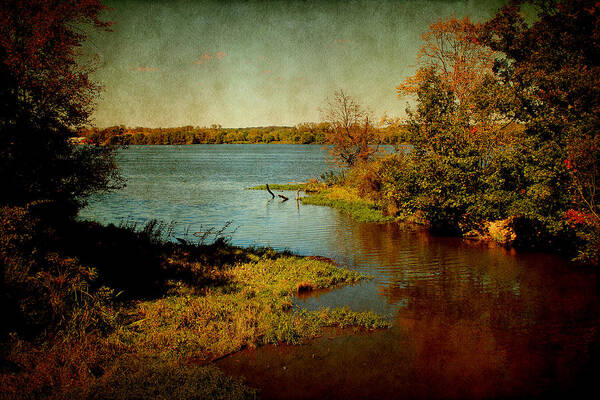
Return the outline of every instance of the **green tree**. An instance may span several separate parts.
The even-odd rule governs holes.
[[[481,27],[472,23],[466,18],[462,20],[451,18],[431,24],[429,30],[422,36],[424,44],[419,54],[419,65],[415,75],[406,79],[397,89],[400,96],[413,95],[416,101],[416,110],[408,110],[408,123],[399,130],[402,146],[409,145],[411,150],[407,156],[391,158],[389,163],[405,163],[394,169],[394,174],[383,174],[404,184],[406,188],[400,188],[395,182],[384,179],[384,188],[399,193],[384,193],[385,198],[394,199],[396,207],[408,214],[420,211],[435,230],[456,233],[464,233],[473,229],[478,229],[484,220],[506,217],[492,196],[485,196],[485,177],[492,173],[493,160],[501,155],[508,144],[504,121],[498,107],[503,97],[498,95],[501,87],[496,81],[492,68],[493,52],[477,41],[477,34]],[[405,200],[399,198],[401,192]]]
[[[532,1],[536,14],[528,24],[521,12],[523,1],[514,1],[500,10],[496,16],[485,25],[481,39],[494,50],[504,55],[496,61],[495,69],[502,80],[503,87],[510,90],[515,100],[509,110],[525,124],[528,145],[525,172],[527,195],[520,208],[520,212],[541,223],[540,229],[548,231],[553,236],[565,236],[574,231],[582,238],[581,259],[598,262],[600,255],[600,222],[598,205],[600,201],[600,138],[600,29],[600,3],[587,0],[565,0],[561,1]]]
[[[474,224],[485,216],[475,212],[477,204],[481,200],[478,194],[482,191],[481,180],[485,174],[488,163],[477,142],[472,140],[472,135],[477,128],[469,126],[469,119],[459,111],[453,90],[432,68],[425,70],[417,92],[417,107],[415,111],[409,111],[409,123],[406,138],[412,149],[407,159],[416,171],[407,171],[411,177],[419,177],[417,184],[410,185],[417,190],[409,196],[407,203],[423,212],[434,230],[460,233],[474,228]]]

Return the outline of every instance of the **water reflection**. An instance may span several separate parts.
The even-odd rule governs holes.
[[[340,244],[335,251],[337,259],[374,276],[374,281],[357,288],[344,288],[297,300],[297,304],[310,309],[348,304],[353,308],[386,310],[393,316],[394,328],[389,331],[330,339],[324,338],[301,347],[273,346],[242,353],[222,362],[221,366],[228,372],[244,377],[263,390],[266,398],[450,398],[547,397],[572,395],[593,384],[599,335],[600,300],[598,296],[598,280],[595,271],[572,265],[558,258],[540,254],[520,254],[503,249],[455,239],[434,237],[424,232],[392,225],[355,224],[348,220],[347,229],[336,230],[331,242]]]

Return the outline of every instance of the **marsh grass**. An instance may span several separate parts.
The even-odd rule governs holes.
[[[306,183],[291,183],[287,184],[269,184],[269,188],[272,190],[284,190],[295,191],[299,189],[304,190],[307,185]],[[266,185],[258,185],[260,186],[256,186],[248,188],[248,190],[266,190]]]
[[[318,192],[327,188],[326,184],[315,179],[313,179],[306,182],[295,182],[284,184],[269,184],[269,188],[272,190],[293,191],[301,190],[307,193],[313,193]],[[246,190],[266,190],[266,185],[261,185],[248,188]]]
[[[159,354],[166,359],[176,359],[187,357],[210,360],[246,347],[254,347],[269,343],[283,342],[293,344],[317,336],[323,326],[351,326],[368,329],[390,326],[384,319],[373,314],[333,310],[310,312],[292,308],[292,296],[297,293],[298,285],[302,283],[316,289],[334,287],[341,284],[352,284],[366,278],[358,273],[344,269],[323,261],[292,256],[286,256],[273,259],[261,258],[255,261],[238,264],[220,273],[228,277],[227,284],[207,290],[204,295],[190,295],[189,289],[180,286],[178,293],[162,299],[137,303],[130,311],[130,318],[134,321],[115,332],[115,340],[140,349],[145,353]]]
[[[6,333],[1,343],[0,398],[96,398],[101,399],[178,398],[254,398],[256,393],[239,382],[225,377],[209,363],[243,348],[272,343],[296,344],[320,335],[323,327],[354,327],[358,329],[375,329],[389,326],[389,322],[372,313],[359,313],[346,309],[307,311],[292,307],[292,299],[301,286],[313,290],[357,283],[366,276],[337,266],[330,260],[318,257],[300,257],[266,248],[238,248],[219,238],[209,243],[196,236],[196,241],[182,240],[177,243],[165,240],[172,232],[170,225],[153,222],[141,228],[134,226],[102,226],[93,223],[77,222],[46,230],[36,227],[36,237],[30,236],[34,226],[25,218],[6,214],[10,224],[2,224],[2,255],[16,267],[6,272],[17,271],[26,278],[5,281],[15,283],[5,295],[15,296],[27,304],[34,299],[49,303],[48,308],[63,304],[53,315],[59,312],[60,320],[49,317],[40,330],[40,325],[17,324],[7,318]],[[65,284],[64,271],[57,275],[43,264],[46,254],[54,260],[52,264],[78,271],[84,266],[88,274],[73,275],[72,279],[85,279],[83,301],[73,301],[73,290]],[[20,285],[21,281],[40,283],[36,287]],[[26,314],[24,321],[33,320],[39,314]],[[31,260],[32,250],[41,261]],[[21,245],[19,240],[29,243],[29,247]],[[78,300],[83,292],[77,288]]]
[[[359,195],[358,191],[353,187],[341,185],[330,185],[314,181],[306,183],[290,184],[269,184],[270,190],[301,190],[310,195],[301,198],[302,203],[306,205],[329,206],[347,214],[358,222],[381,223],[390,222],[396,220],[396,218],[385,214],[381,208],[373,201]],[[248,188],[248,190],[266,190],[266,185],[261,185]]]
[[[304,205],[314,205],[331,207],[345,213],[354,219],[359,222],[382,223],[394,221],[395,217],[385,215],[375,202],[366,199],[358,195],[356,191],[351,188],[342,187],[338,186],[334,186],[306,197],[302,197],[301,200]]]

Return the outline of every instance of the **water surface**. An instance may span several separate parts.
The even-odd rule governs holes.
[[[226,144],[219,145],[157,146],[131,146],[120,153],[118,164],[129,183],[123,190],[95,198],[80,214],[80,218],[96,220],[103,223],[121,223],[123,219],[141,223],[153,218],[176,222],[176,235],[183,236],[188,228],[190,233],[222,228],[228,221],[232,221],[232,230],[236,229],[232,239],[235,244],[243,246],[272,246],[278,249],[292,248],[296,251],[305,254],[326,250],[326,245],[313,247],[327,237],[329,229],[343,229],[340,222],[330,210],[319,207],[297,208],[294,192],[284,192],[292,200],[284,203],[278,198],[273,201],[266,191],[252,191],[245,188],[268,183],[281,183],[306,181],[337,167],[328,161],[328,150],[320,146],[310,145],[250,145]]]
[[[336,167],[327,162],[327,150],[315,145],[194,145],[190,146],[133,146],[121,153],[119,163],[130,184],[122,191],[99,197],[80,213],[82,218],[117,223],[125,216],[140,223],[152,218],[177,221],[176,235],[222,227],[229,220],[236,232],[229,231],[234,244],[276,247],[307,255],[314,254],[332,258],[348,268],[371,274],[375,279],[359,285],[316,294],[295,301],[297,306],[312,309],[347,305],[356,310],[373,310],[384,314],[393,321],[394,328],[380,332],[337,335],[332,333],[302,346],[269,346],[243,351],[221,361],[219,366],[231,374],[244,377],[250,384],[261,389],[264,398],[520,398],[577,397],[595,384],[600,346],[600,303],[597,271],[572,265],[559,257],[532,253],[520,253],[451,238],[441,238],[392,224],[359,224],[331,209],[297,203],[293,192],[285,192],[291,201],[271,200],[265,191],[249,191],[244,188],[260,184],[305,181]]]

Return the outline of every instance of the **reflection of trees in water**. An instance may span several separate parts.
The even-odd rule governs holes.
[[[344,259],[364,272],[373,274],[380,289],[379,294],[398,307],[393,329],[347,336],[330,340],[327,336],[299,347],[269,346],[223,360],[228,372],[241,373],[253,385],[267,389],[265,397],[292,398],[300,393],[306,398],[532,398],[580,398],[580,392],[571,393],[593,354],[590,349],[599,342],[597,278],[571,266],[561,265],[556,258],[534,255],[515,255],[501,248],[482,249],[480,245],[449,238],[435,238],[424,232],[405,231],[391,225],[356,224],[341,218],[326,247],[335,250],[337,259]],[[596,375],[587,381],[595,384]]]
[[[412,352],[412,379],[424,386],[423,393],[418,393],[418,398],[425,394],[434,398],[458,398],[469,397],[484,398],[491,395],[500,396],[510,392],[503,372],[509,368],[507,354],[497,342],[493,332],[490,328],[475,321],[462,320],[457,323],[449,323],[441,314],[431,318],[419,319],[408,319],[399,317],[395,320],[396,328],[408,337],[408,349],[404,350]]]
[[[404,230],[396,225],[352,224],[345,240],[351,242],[356,255],[355,263],[373,266],[369,270],[376,278],[380,286],[380,292],[390,304],[403,304],[398,314],[404,317],[421,318],[443,315],[447,319],[484,320],[495,329],[521,329],[541,323],[548,325],[560,325],[566,321],[587,323],[598,314],[594,312],[599,310],[596,275],[566,263],[560,259],[543,255],[527,254],[517,256],[502,248],[489,248],[452,238],[433,237],[424,231]]]
[[[591,348],[599,342],[600,311],[597,275],[553,257],[531,254],[515,254],[500,248],[487,248],[454,239],[433,237],[424,232],[412,232],[390,225],[351,224],[350,237],[356,253],[356,263],[370,265],[379,285],[379,293],[391,304],[400,305],[394,323],[412,352],[412,371],[416,382],[439,382],[426,391],[430,394],[438,389],[443,397],[460,397],[466,393],[476,397],[501,393],[522,393],[539,394],[539,382],[546,379],[545,390],[554,385],[563,388],[571,383],[589,360]]]

